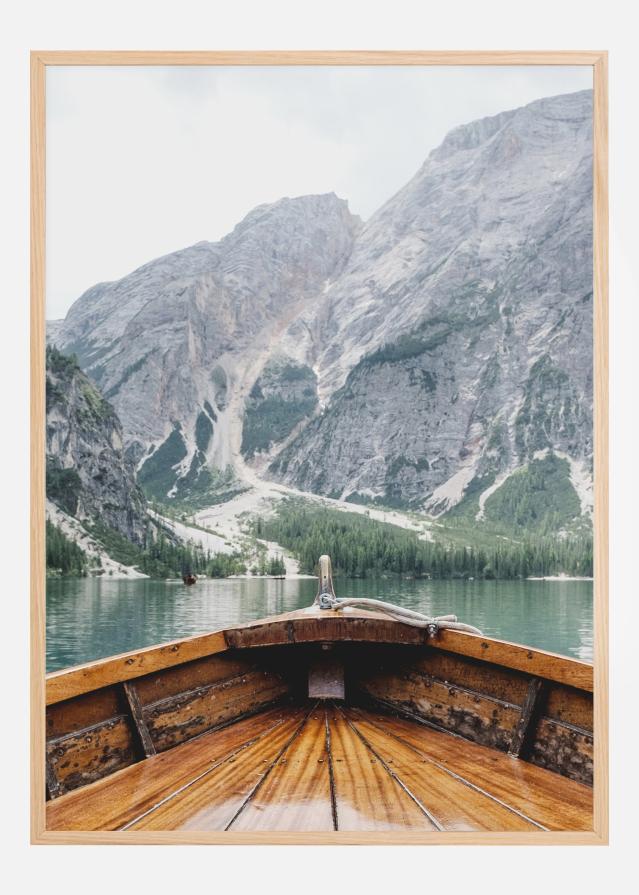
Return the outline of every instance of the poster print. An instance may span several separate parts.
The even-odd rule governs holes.
[[[46,830],[61,832],[244,834],[514,834],[593,830],[593,385],[593,66],[122,65],[47,69],[46,465]]]

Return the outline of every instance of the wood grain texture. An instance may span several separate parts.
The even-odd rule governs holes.
[[[550,686],[542,703],[542,714],[552,719],[580,727],[591,732],[593,731],[593,698],[587,693],[570,688],[559,686]]]
[[[546,718],[541,718],[531,739],[528,760],[554,772],[590,786],[593,782],[593,761],[594,749],[593,736],[589,732]]]
[[[395,648],[389,649],[389,658],[383,662],[387,666],[392,665],[396,668],[412,668],[443,681],[505,701],[518,705],[522,705],[528,689],[529,676],[522,672],[508,668],[486,663],[480,660],[457,654],[448,653],[440,649],[427,647],[403,663]]]
[[[231,650],[251,649],[296,644],[328,642],[397,644],[407,646],[424,646],[425,631],[368,611],[356,611],[348,614],[318,609],[314,611],[297,611],[233,628],[120,655],[47,675],[47,705],[114,683],[136,678],[187,662]],[[441,649],[506,668],[521,671],[592,692],[593,665],[570,658],[506,642],[453,631],[441,631],[436,640],[428,642],[428,650]]]
[[[373,723],[364,715],[356,716],[346,709],[346,717],[376,756],[389,766],[401,782],[439,827],[443,831],[482,830],[510,830],[531,831],[537,827],[531,821],[462,781],[434,763],[421,758],[409,746],[388,736],[385,731]],[[458,741],[454,739],[451,744],[452,750]]]
[[[246,804],[230,826],[230,830],[278,830],[321,831],[334,829],[333,821],[324,710],[320,708],[310,714],[299,733],[292,741],[273,767],[268,777]]]
[[[51,830],[116,830],[142,815],[213,767],[215,763],[229,757],[244,745],[266,734],[284,720],[283,710],[271,710],[239,722],[230,727],[206,734],[174,750],[157,755],[83,789],[61,797],[47,805],[47,828]]]
[[[418,751],[422,756],[438,762],[549,829],[587,831],[592,829],[593,792],[589,787],[544,771],[535,766],[494,750],[458,739],[452,745],[450,736],[403,719],[354,709],[348,712],[353,718],[364,717],[378,726],[391,737],[398,738]]]
[[[416,830],[436,830],[435,826],[385,769],[356,734],[340,712],[333,708],[329,712],[332,760],[337,813],[337,828],[342,831]]]
[[[343,831],[443,831],[588,830],[592,824],[592,792],[586,787],[557,777],[550,772],[445,733],[436,732],[415,723],[363,710],[331,707],[311,710],[291,707],[269,710],[140,762],[86,788],[60,797],[48,804],[47,821],[50,830],[120,829],[134,835],[139,830],[227,831],[229,836],[241,831],[320,832],[337,828]],[[332,762],[335,809],[333,813],[329,754]]]
[[[386,670],[376,675],[371,675],[359,681],[359,686],[364,694],[387,705],[420,717],[444,729],[476,742],[505,751],[509,748],[522,712],[518,706],[446,683],[413,670],[406,671],[400,675]]]
[[[455,631],[445,630],[438,633],[436,646],[447,651],[476,658],[509,668],[592,692],[593,688],[593,668],[591,664],[556,654],[508,642]]]
[[[288,50],[234,51],[76,51],[42,50],[33,52],[44,65],[347,65],[505,65],[596,65],[604,51],[515,51],[499,50],[495,51],[349,50],[294,51]]]
[[[532,677],[529,683],[528,690],[521,711],[521,716],[518,721],[508,748],[508,753],[516,757],[521,755],[525,748],[535,727],[539,712],[539,704],[544,684],[540,679]]]
[[[135,738],[129,719],[125,716],[118,716],[58,739],[47,741],[46,752],[47,761],[59,784],[59,792],[66,792],[86,785],[113,773],[136,762],[138,757]]]
[[[289,685],[278,676],[266,671],[255,670],[250,673],[176,695],[144,707],[141,713],[156,751],[163,751],[228,721],[254,711],[283,697],[288,693]]]
[[[30,825],[32,842],[41,841],[45,826],[45,777],[44,760],[45,748],[45,616],[46,610],[45,587],[45,251],[46,89],[46,68],[42,59],[32,54],[30,62],[30,185],[31,197],[30,220],[30,496],[30,648],[31,758],[30,765],[31,799]]]
[[[225,830],[247,803],[251,796],[268,776],[270,771],[304,724],[304,716],[292,711],[282,723],[241,751],[221,762],[196,784],[184,789],[132,825],[129,829],[162,830],[168,829],[197,830]]]
[[[220,631],[155,646],[84,664],[73,669],[50,673],[46,677],[46,704],[49,705],[104,686],[140,677],[161,669],[179,665],[185,662],[224,651],[228,648],[223,633]]]
[[[238,675],[254,671],[256,667],[254,657],[247,654],[236,654],[231,651],[217,654],[169,668],[136,679],[135,684],[142,705],[145,706],[184,692],[203,687],[236,677]]]
[[[48,708],[46,714],[46,734],[47,740],[65,735],[108,719],[119,714],[124,714],[126,710],[125,700],[120,695],[117,686],[107,687],[52,705]]]
[[[136,734],[140,745],[145,757],[156,754],[156,748],[143,715],[138,693],[135,685],[130,682],[125,682],[122,686],[127,700],[130,715],[133,722]]]

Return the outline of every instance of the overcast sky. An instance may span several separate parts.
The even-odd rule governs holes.
[[[590,67],[82,67],[47,67],[47,318],[63,317],[73,301],[95,282],[117,279],[151,259],[202,240],[218,241],[256,205],[290,196],[334,191],[349,202],[350,210],[366,219],[413,175],[428,154],[454,126],[549,96],[592,87]]]

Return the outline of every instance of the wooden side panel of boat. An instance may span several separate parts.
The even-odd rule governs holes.
[[[341,809],[343,829],[394,829],[400,826],[423,829],[587,829],[591,800],[593,740],[591,664],[467,633],[444,631],[430,640],[424,631],[364,610],[337,612],[315,608],[119,656],[47,676],[47,781],[50,828],[68,828],[70,812],[76,829],[95,829],[100,815],[90,799],[104,799],[100,786],[120,793],[111,828],[191,828],[201,822],[208,828],[256,829],[270,817],[268,829],[335,829]],[[300,720],[288,712],[309,712],[325,687],[318,714],[305,722],[298,739],[284,740],[285,753],[272,746]],[[153,793],[151,815],[142,819],[140,788]],[[213,764],[235,736],[242,756],[230,749],[219,768]],[[153,798],[170,789],[170,805],[160,811]],[[230,793],[236,792],[238,817],[228,815]],[[214,758],[204,761],[204,744],[210,744]],[[295,803],[291,793],[303,791],[308,797]],[[271,745],[260,739],[273,726]],[[179,794],[189,773],[188,794]],[[240,763],[248,786],[241,785]]]

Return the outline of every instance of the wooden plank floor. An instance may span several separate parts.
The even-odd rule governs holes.
[[[446,830],[537,831],[541,829],[587,830],[592,828],[592,791],[587,787],[499,752],[400,718],[344,706],[321,704],[271,709],[218,731],[213,731],[48,803],[46,828],[54,830],[262,830],[321,831]]]

